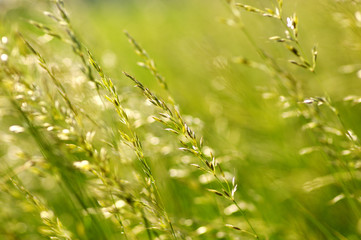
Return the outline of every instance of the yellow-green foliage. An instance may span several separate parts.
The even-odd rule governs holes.
[[[358,137],[361,133],[360,116],[361,90],[361,3],[357,0],[288,1],[276,0],[265,1],[229,0],[202,1],[148,0],[121,1],[80,0],[74,1],[52,0],[1,0],[0,8],[0,239],[64,239],[68,240],[107,239],[262,239],[266,240],[301,239],[361,239],[361,144]]]

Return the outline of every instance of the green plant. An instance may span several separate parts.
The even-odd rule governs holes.
[[[342,24],[338,29],[336,23],[323,31],[327,40],[317,44],[307,38],[318,27],[307,22],[303,13],[308,9],[307,4],[297,7],[291,1],[247,2],[230,0],[208,3],[187,1],[183,4],[139,1],[112,4],[103,16],[101,3],[69,2],[69,15],[62,0],[38,1],[32,7],[22,0],[15,4],[5,1],[0,14],[6,23],[23,13],[23,18],[1,27],[0,64],[0,198],[3,205],[0,212],[0,239],[277,239],[358,239],[360,234],[360,151],[358,115],[360,98],[353,90],[360,86],[354,77],[359,77],[359,57],[350,50],[359,51],[360,9],[358,1],[321,1],[330,14],[314,18],[328,23],[332,17]],[[146,17],[152,17],[153,31],[128,23],[127,29],[136,33],[118,37],[131,43],[127,44],[112,39],[109,44],[120,48],[119,54],[106,53],[106,40],[116,35],[82,33],[79,21],[93,21],[95,31],[113,32],[107,19],[111,19],[112,6],[123,14],[116,13],[121,20],[131,19],[152,29]],[[344,50],[349,56],[344,56],[342,51],[326,51],[324,45],[333,38],[333,30],[347,35]],[[337,81],[329,77],[330,72],[338,78],[349,80],[354,89],[344,84],[330,87],[323,83]],[[141,60],[137,65],[148,71],[134,67],[138,61],[132,52],[131,45]],[[157,16],[167,18],[170,25],[162,25]],[[214,19],[216,15],[225,17],[212,24],[207,19]],[[47,9],[42,16],[33,9]],[[134,36],[147,47],[148,53]],[[326,61],[326,55],[337,62]],[[157,28],[166,29],[161,35]],[[335,74],[337,66],[341,73]]]

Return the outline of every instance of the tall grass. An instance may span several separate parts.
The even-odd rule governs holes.
[[[358,118],[360,98],[356,94],[360,76],[358,60],[361,12],[358,1],[322,1],[316,4],[308,17],[315,17],[314,23],[305,20],[308,5],[296,6],[298,1],[245,2],[230,0],[207,3],[186,1],[181,7],[178,3],[144,2],[121,3],[125,14],[120,19],[132,18],[152,28],[146,17],[131,15],[135,11],[153,17],[155,26],[161,9],[170,22],[164,37],[158,31],[155,45],[151,33],[143,34],[137,26],[128,25],[127,30],[117,29],[123,42],[109,40],[109,45],[121,45],[122,53],[107,52],[104,40],[114,35],[86,33],[79,25],[80,19],[95,20],[94,28],[106,32],[108,27],[100,17],[104,2],[86,6],[81,2],[55,1],[40,1],[30,7],[25,1],[3,2],[0,51],[0,122],[1,193],[0,239],[303,239],[358,239],[360,235],[360,150]],[[346,35],[334,53],[326,47],[328,41],[332,43],[333,30]],[[325,36],[319,44],[310,39],[313,32],[319,30],[316,25],[332,21],[332,25],[320,29]],[[178,31],[193,37],[168,41]],[[345,82],[336,86],[338,78],[350,82],[354,88],[349,88]],[[328,10],[320,17],[321,7]],[[333,63],[324,56],[338,61]],[[113,8],[121,6],[111,2]],[[98,11],[91,13],[93,6]]]

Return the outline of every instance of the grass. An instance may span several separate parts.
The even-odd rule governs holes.
[[[126,3],[93,1],[5,1],[0,4],[0,60],[0,197],[2,204],[0,215],[0,239],[256,239],[360,239],[360,143],[358,137],[361,131],[359,123],[360,99],[358,95],[361,8],[358,1],[275,1],[228,1],[196,2],[130,1]]]

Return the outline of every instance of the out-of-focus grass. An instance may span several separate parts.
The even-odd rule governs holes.
[[[159,124],[149,121],[157,111],[144,104],[144,98],[123,75],[123,71],[128,72],[163,99],[167,99],[167,94],[146,70],[135,64],[140,60],[124,34],[124,28],[135,38],[155,61],[186,121],[199,137],[203,135],[207,153],[212,148],[231,183],[233,175],[239,185],[235,195],[260,237],[266,239],[358,239],[360,234],[360,217],[355,209],[359,209],[359,157],[357,145],[353,146],[356,154],[346,159],[356,179],[351,183],[336,174],[343,168],[340,154],[331,155],[326,147],[335,145],[335,151],[351,150],[338,135],[319,140],[324,131],[302,130],[309,119],[302,117],[284,118],[285,106],[290,103],[282,100],[287,94],[270,75],[231,61],[238,55],[259,62],[264,61],[240,29],[225,24],[232,15],[225,1],[140,1],[65,1],[74,31],[112,80],[140,139],[146,160],[150,165],[160,196],[148,194],[153,188],[143,187],[142,166],[137,162],[133,151],[122,144],[118,129],[131,135],[131,131],[121,124],[113,108],[100,102],[97,106],[92,99],[97,98],[95,89],[85,84],[80,71],[81,63],[69,46],[56,39],[48,41],[41,31],[30,24],[29,20],[45,23],[55,29],[62,29],[42,15],[42,11],[56,11],[54,4],[46,1],[0,1],[0,34],[10,39],[2,51],[20,51],[6,54],[20,58],[7,62],[16,66],[26,82],[38,85],[43,89],[43,99],[48,99],[55,116],[47,115],[47,120],[61,131],[69,124],[55,104],[51,105],[47,94],[54,96],[54,100],[61,100],[50,80],[31,58],[30,52],[16,35],[18,30],[46,60],[51,69],[64,85],[72,101],[90,115],[101,126],[95,126],[84,116],[75,119],[85,124],[75,129],[74,138],[63,142],[51,134],[44,133],[44,144],[49,147],[46,158],[66,158],[70,166],[41,164],[22,171],[14,181],[19,181],[55,214],[76,239],[92,239],[91,235],[115,239],[125,230],[129,239],[167,239],[171,237],[169,226],[154,224],[169,217],[180,239],[243,239],[252,236],[224,226],[230,224],[251,231],[240,211],[224,199],[206,190],[219,187],[212,177],[189,165],[198,161],[193,156],[178,150],[177,137],[167,134]],[[360,135],[360,106],[342,100],[349,95],[357,95],[360,87],[359,42],[360,26],[352,26],[351,19],[360,25],[360,7],[351,3],[327,0],[315,1],[285,1],[283,12],[287,17],[296,11],[299,19],[299,41],[307,57],[311,58],[311,49],[316,43],[318,51],[317,67],[314,74],[289,63],[293,55],[280,44],[276,44],[267,38],[277,35],[284,35],[284,29],[276,20],[241,10],[243,24],[258,46],[302,82],[305,98],[322,96],[331,98],[347,130],[352,129],[356,135]],[[24,200],[29,198],[24,191],[17,191],[8,179],[11,173],[31,158],[44,156],[44,151],[39,151],[32,134],[10,134],[9,127],[13,125],[24,125],[24,120],[7,99],[5,83],[1,99],[1,177],[3,209],[0,220],[4,239],[40,239],[39,227],[45,225],[34,206]],[[98,153],[102,147],[108,151],[106,163],[98,162],[92,151],[71,154],[66,149],[67,144],[81,144],[81,136],[92,130],[97,132],[92,143]],[[106,218],[94,209],[112,205],[112,198],[126,199],[122,194],[135,201],[120,211],[118,218]],[[87,159],[110,181],[109,186],[88,172],[76,172],[71,163]],[[337,116],[321,107],[315,115],[320,116],[321,127],[340,124]],[[262,9],[273,7],[277,1],[246,1],[242,2]],[[300,150],[315,145],[324,150],[300,155]],[[74,195],[72,184],[85,187],[80,196]],[[311,182],[321,187],[306,191],[304,186]],[[8,81],[14,76],[3,71],[0,79]],[[343,200],[331,202],[335,196],[346,196]],[[164,205],[165,214],[160,210],[158,197]],[[330,176],[333,183],[326,185],[325,176]],[[17,101],[20,92],[9,93]],[[123,189],[116,184],[119,179]],[[50,85],[48,93],[45,82]],[[25,62],[21,57],[30,57]],[[48,211],[40,208],[40,213]]]

